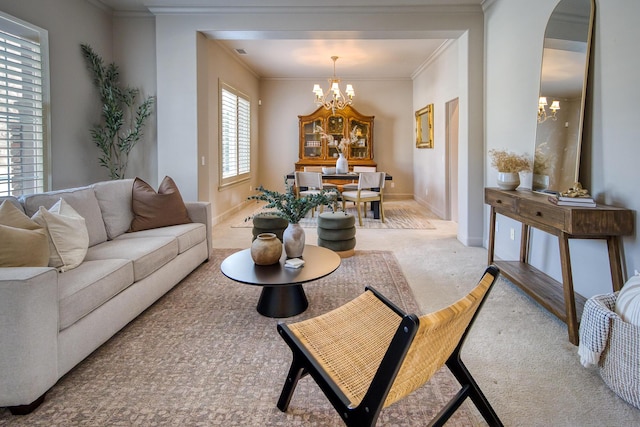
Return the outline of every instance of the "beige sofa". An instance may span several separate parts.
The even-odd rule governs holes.
[[[209,202],[185,202],[191,223],[127,233],[132,220],[132,188],[134,179],[96,183],[90,186],[26,196],[20,199],[8,198],[31,218],[41,205],[47,209],[62,198],[85,219],[89,238],[89,248],[83,262],[78,267],[62,273],[51,267],[18,267],[0,268],[0,407],[10,407],[13,413],[28,413],[41,403],[46,392],[66,373],[162,296],[209,257],[211,250],[211,211]]]

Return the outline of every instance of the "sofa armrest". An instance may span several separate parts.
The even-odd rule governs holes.
[[[54,268],[44,267],[24,267],[20,268],[0,268],[0,349],[0,370],[2,377],[0,384],[0,407],[26,405],[32,403],[45,393],[58,380],[58,273]]]
[[[204,224],[206,228],[208,255],[209,258],[211,256],[212,248],[212,225],[211,202],[185,202],[189,217],[192,221]]]

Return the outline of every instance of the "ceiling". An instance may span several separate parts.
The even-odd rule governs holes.
[[[443,39],[408,38],[400,35],[394,38],[375,32],[315,32],[311,34],[282,32],[272,35],[227,31],[223,32],[203,31],[209,38],[217,40],[256,74],[259,78],[276,79],[326,79],[333,74],[332,56],[338,56],[335,74],[345,82],[349,79],[409,79],[420,70],[447,40]],[[370,7],[409,6],[478,6],[487,0],[379,0],[199,0],[95,0],[119,14],[147,13],[157,7],[181,10],[198,7],[224,7],[245,8],[270,6],[291,7],[336,6]],[[243,49],[247,54],[238,54],[236,49]]]

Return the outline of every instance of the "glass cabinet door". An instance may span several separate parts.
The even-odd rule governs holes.
[[[304,132],[304,139],[303,154],[304,158],[314,159],[318,159],[323,157],[322,149],[323,141],[321,138],[321,133],[316,131],[317,128],[322,128],[322,119],[318,119],[311,122],[305,123],[303,124]]]
[[[349,159],[367,159],[371,158],[370,151],[369,123],[359,121],[352,119],[349,127],[350,137],[355,137],[349,148]]]
[[[339,157],[338,145],[340,141],[341,141],[345,134],[345,127],[346,121],[345,117],[338,115],[333,115],[328,117],[327,122],[327,134],[333,137],[333,141],[327,144],[328,150],[328,158],[335,158]]]

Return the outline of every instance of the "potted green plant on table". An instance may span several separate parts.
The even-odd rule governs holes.
[[[528,156],[524,154],[520,155],[504,149],[500,150],[494,149],[490,149],[489,154],[492,162],[492,166],[497,169],[498,173],[497,183],[499,188],[506,190],[515,190],[520,184],[519,172],[531,172],[531,161]]]
[[[287,220],[289,224],[283,234],[283,239],[284,247],[287,257],[292,258],[300,257],[304,249],[305,239],[304,230],[299,223],[306,215],[310,210],[322,205],[329,206],[333,211],[337,200],[338,193],[336,189],[321,190],[316,194],[301,197],[297,197],[294,190],[293,185],[288,184],[285,178],[285,183],[286,191],[282,193],[277,191],[269,190],[260,185],[257,189],[258,194],[249,196],[248,199],[266,202],[262,210],[272,210],[273,214]]]

